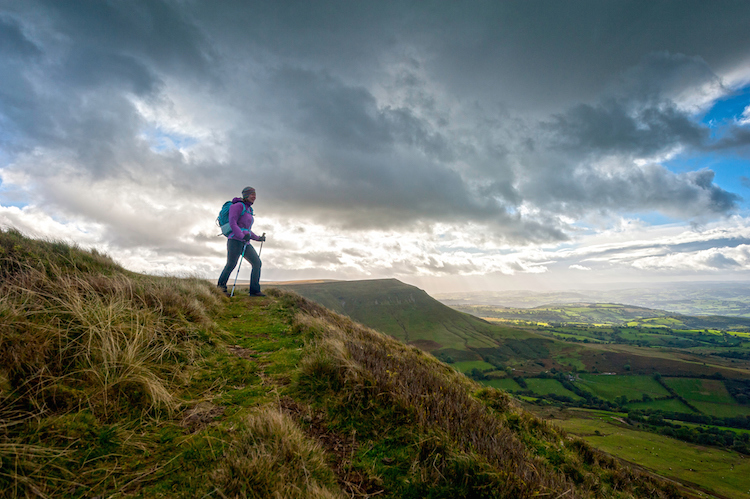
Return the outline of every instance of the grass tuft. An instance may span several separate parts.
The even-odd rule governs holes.
[[[76,468],[70,448],[92,437],[85,432],[77,437],[67,437],[71,429],[55,430],[47,424],[68,413],[90,413],[96,428],[128,418],[171,418],[183,403],[176,394],[185,384],[207,332],[215,328],[212,316],[223,301],[209,284],[195,279],[175,279],[140,276],[124,270],[107,257],[94,251],[88,252],[61,243],[29,240],[16,231],[0,231],[0,370],[0,405],[5,423],[0,428],[0,490],[11,490],[19,497],[56,495],[74,479],[68,470]],[[95,440],[100,450],[117,447],[107,444],[107,431]]]
[[[327,463],[325,453],[320,445],[306,436],[289,416],[272,406],[265,406],[247,418],[245,429],[234,438],[223,464],[216,472],[216,480],[223,497],[258,498],[280,497],[292,499],[331,499],[344,497],[338,489],[334,475]]]

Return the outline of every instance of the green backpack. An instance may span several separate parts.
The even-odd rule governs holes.
[[[220,227],[222,234],[227,237],[231,236],[232,230],[228,218],[229,214],[229,210],[233,203],[232,201],[228,201],[224,203],[216,220],[216,224]],[[248,209],[246,205],[243,203],[243,210],[240,217],[246,213]]]

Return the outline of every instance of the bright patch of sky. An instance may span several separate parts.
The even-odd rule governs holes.
[[[155,152],[162,153],[175,150],[179,151],[183,151],[188,148],[195,145],[199,142],[196,138],[187,135],[183,135],[175,132],[168,132],[157,127],[147,129],[143,132],[142,137],[149,142],[151,149]]]
[[[741,121],[748,108],[750,108],[750,86],[747,86],[732,93],[730,96],[717,100],[701,119],[701,123],[713,128],[717,128],[730,122]]]
[[[715,173],[714,183],[720,187],[742,197],[738,201],[738,205],[743,212],[750,210],[750,192],[744,185],[742,178],[750,176],[750,155],[743,157],[737,153],[723,151],[719,152],[698,152],[682,154],[677,156],[664,163],[664,166],[673,171],[680,172],[696,171],[702,169],[710,169]],[[660,214],[653,214],[653,217],[660,217]]]

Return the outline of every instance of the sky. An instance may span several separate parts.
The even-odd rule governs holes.
[[[0,227],[17,229],[32,237],[61,240],[105,252],[129,269],[146,273],[217,278],[226,260],[226,243],[214,223],[222,204],[250,185],[257,189],[255,232],[268,237],[262,249],[263,280],[396,278],[434,292],[522,289],[544,290],[689,281],[750,281],[750,9],[748,1],[396,1],[358,2],[346,1],[48,0],[0,1]]]

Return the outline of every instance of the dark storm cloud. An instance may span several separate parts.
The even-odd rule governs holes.
[[[747,59],[746,47],[750,45],[750,34],[746,28],[750,13],[750,4],[730,1],[706,2],[695,0],[685,2],[609,1],[588,0],[559,2],[474,2],[470,8],[460,3],[442,3],[417,22],[414,29],[435,56],[430,59],[431,66],[456,93],[481,95],[489,102],[496,100],[523,109],[554,109],[562,103],[588,100],[610,85],[613,77],[641,64],[647,55],[660,51],[672,54],[699,55],[715,71],[731,67]]]
[[[19,24],[13,19],[0,16],[0,53],[4,59],[25,59],[39,56],[42,52],[36,45],[24,35]]]
[[[168,72],[177,72],[183,75],[205,76],[209,66],[208,50],[200,31],[182,15],[184,5],[177,2],[156,0],[129,2],[105,2],[97,0],[79,0],[71,2],[48,0],[41,2],[55,29],[65,36],[71,45],[71,52],[81,55],[79,51],[96,50],[100,53],[134,57]],[[107,73],[109,68],[105,65],[94,64],[89,68],[84,69],[84,73]]]
[[[597,105],[580,104],[564,114],[556,115],[551,122],[543,123],[542,127],[552,132],[556,136],[553,144],[575,152],[611,155],[618,154],[641,156],[649,156],[669,150],[678,145],[700,147],[708,137],[708,130],[698,125],[684,113],[677,110],[673,107],[650,107],[633,111],[623,103],[612,99]]]
[[[694,119],[695,110],[680,108],[674,101],[686,92],[699,95],[703,93],[721,89],[721,80],[701,58],[661,52],[647,54],[639,64],[623,72],[615,78],[602,99],[595,103],[582,103],[553,116],[551,120],[542,123],[542,128],[553,135],[552,145],[580,154],[617,155],[648,157],[672,150],[677,146],[696,148],[713,147],[709,142],[709,130]]]
[[[713,184],[714,172],[706,170],[681,174],[675,174],[658,165],[649,165],[642,167],[633,167],[605,173],[591,168],[582,168],[561,177],[554,183],[536,183],[527,188],[528,197],[540,205],[559,212],[582,215],[595,208],[629,213],[644,213],[656,210],[676,217],[694,217],[723,215],[735,209],[740,197],[724,190]]]
[[[326,148],[358,151],[364,153],[378,153],[400,146],[414,149],[436,161],[449,162],[455,159],[455,152],[447,137],[439,130],[440,126],[415,115],[412,109],[402,106],[382,106],[368,89],[361,85],[349,85],[325,72],[307,70],[285,66],[273,74],[268,84],[273,90],[273,98],[278,104],[282,119],[302,136]]]
[[[132,110],[123,110],[119,103],[127,92],[143,96],[156,94],[161,87],[161,75],[169,74],[173,76],[210,80],[208,51],[198,30],[184,20],[177,5],[160,1],[120,3],[89,0],[73,2],[26,2],[15,5],[15,18],[1,18],[0,23],[0,39],[4,48],[24,57],[32,57],[30,63],[11,76],[11,82],[2,93],[3,105],[0,111],[8,122],[6,126],[28,140],[26,147],[49,146],[51,142],[68,142],[69,148],[81,150],[85,145],[69,143],[76,135],[87,136],[92,132],[109,143],[129,142],[134,132],[125,117],[122,130],[111,130],[109,137],[101,137],[114,121],[103,117],[117,113],[132,114]],[[91,94],[106,94],[112,103],[112,109],[102,100],[96,109],[86,109],[86,103],[91,100]],[[24,14],[28,14],[30,40],[20,29]],[[95,167],[82,161],[82,167]]]

